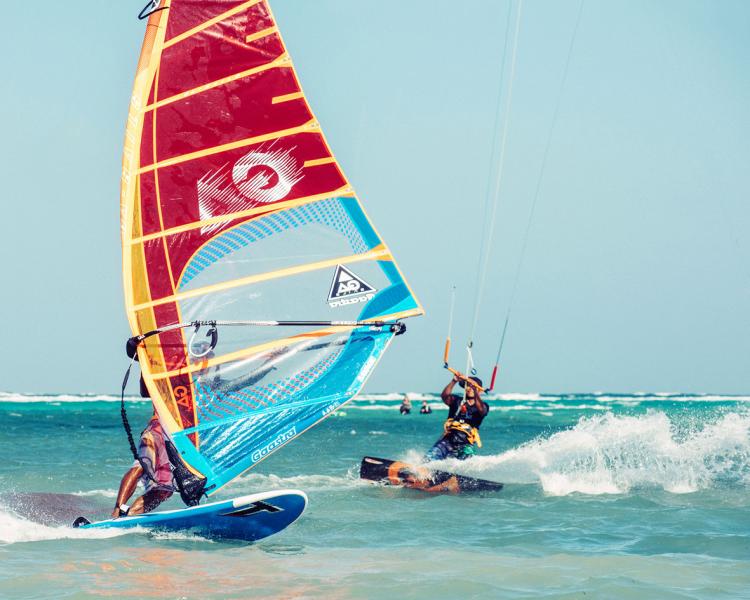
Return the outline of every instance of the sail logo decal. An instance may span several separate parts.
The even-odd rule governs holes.
[[[296,427],[292,427],[292,428],[280,434],[272,441],[269,444],[262,448],[253,452],[251,458],[253,462],[257,462],[268,455],[274,450],[293,438],[297,434]]]
[[[329,293],[328,298],[328,305],[333,308],[362,302],[366,302],[373,298],[377,290],[351,271],[342,265],[337,265]]]
[[[296,147],[285,149],[275,149],[261,147],[247,153],[237,160],[230,168],[228,163],[214,171],[210,171],[197,181],[197,188],[199,215],[201,221],[210,219],[218,215],[231,214],[259,204],[267,204],[278,201],[288,196],[292,189],[304,177],[300,163],[292,156],[292,152]],[[219,228],[224,224],[210,224],[201,227],[201,233],[206,233]]]
[[[229,513],[222,514],[221,516],[238,517],[243,517],[262,512],[274,513],[283,511],[284,509],[263,501],[255,501],[249,507],[245,507]]]

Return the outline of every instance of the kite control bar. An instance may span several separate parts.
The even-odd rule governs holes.
[[[462,381],[466,384],[469,384],[479,392],[487,392],[491,390],[488,388],[486,389],[479,385],[474,381],[468,377],[456,370],[446,365],[446,369],[454,375],[454,377]]]
[[[189,350],[192,355],[199,358],[206,355],[215,348],[218,341],[218,326],[265,326],[320,327],[344,327],[348,328],[363,327],[368,327],[380,329],[388,327],[390,331],[396,335],[400,335],[406,332],[406,325],[400,321],[285,321],[263,320],[230,321],[208,320],[197,320],[191,322],[174,324],[158,328],[129,338],[126,343],[126,353],[129,358],[136,356],[137,348],[141,342],[152,336],[171,331],[193,327],[195,329],[188,345]],[[203,325],[209,327],[206,335],[210,340],[208,349],[204,349],[200,354],[192,353],[193,343],[198,332]]]
[[[448,331],[445,343],[443,357],[444,367],[448,370],[456,377],[465,382],[467,382],[478,391],[487,393],[493,390],[498,370],[499,355],[492,372],[491,381],[489,388],[483,388],[463,374],[449,366],[449,355],[451,344],[451,336],[454,310],[455,306],[455,295],[456,289],[453,285],[451,292],[451,296]],[[473,367],[473,360],[471,356],[471,348],[474,342],[470,341],[467,347],[467,351],[469,354],[469,360],[467,366],[467,371],[471,366],[471,373],[476,375],[476,371]]]
[[[451,338],[447,336],[444,349],[444,367],[451,372],[454,376],[463,381],[467,382],[480,392],[488,393],[493,391],[498,371],[498,364],[496,363],[492,371],[491,379],[489,387],[485,388],[476,384],[476,383],[467,376],[454,369],[449,366],[449,361],[448,361],[451,342]],[[473,368],[471,372],[475,372]]]

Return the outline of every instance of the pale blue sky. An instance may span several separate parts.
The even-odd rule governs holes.
[[[746,234],[750,221],[750,4],[743,1],[586,1],[581,16],[504,353],[499,391],[624,391],[747,392],[750,349],[750,246]],[[469,331],[479,242],[507,12],[505,1],[272,0],[272,5],[308,97],[340,162],[428,313],[408,322],[409,334],[396,340],[369,384],[368,391],[438,390],[446,378],[441,366],[451,284],[459,285],[454,331],[456,363],[463,360],[459,346]],[[128,336],[121,289],[119,231],[119,187],[121,146],[131,85],[144,27],[135,17],[143,2],[62,3],[49,1],[8,3],[0,52],[4,82],[0,105],[4,120],[0,152],[2,180],[2,328],[0,389],[25,392],[115,392],[126,364],[122,345]],[[475,355],[487,371],[493,361],[579,3],[526,0],[523,11],[505,171],[493,256]]]

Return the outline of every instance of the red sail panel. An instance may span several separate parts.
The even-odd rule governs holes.
[[[202,0],[198,2],[176,2],[172,0],[169,4],[170,17],[166,24],[165,40],[169,41],[178,36],[234,9],[246,5],[251,9],[253,5],[263,4],[258,2],[243,0]]]
[[[265,10],[265,5],[261,3],[250,8],[245,12],[233,15],[196,33],[188,38],[164,49],[160,66],[159,89],[159,98],[164,99],[234,75],[269,64],[284,54],[284,47],[277,32],[248,42],[248,37],[271,28],[274,24]]]
[[[278,68],[257,73],[159,107],[156,111],[156,136],[160,140],[155,158],[159,162],[242,140],[302,126],[311,121],[313,117],[303,99],[274,103],[274,98],[300,92],[292,68]],[[217,114],[215,118],[206,122],[206,114]]]

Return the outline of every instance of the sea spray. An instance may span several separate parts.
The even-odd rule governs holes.
[[[718,416],[707,422],[694,417],[681,420],[656,410],[650,410],[643,414],[631,416],[609,413],[581,418],[575,426],[547,437],[534,439],[518,447],[494,456],[479,456],[467,462],[449,460],[431,464],[435,467],[506,483],[539,483],[547,495],[565,495],[576,492],[586,494],[623,494],[634,488],[655,487],[673,493],[688,493],[713,487],[750,485],[750,413],[734,412]]]
[[[352,474],[341,476],[319,475],[314,474],[280,477],[276,475],[251,472],[238,478],[231,488],[238,493],[247,493],[262,490],[273,490],[291,488],[303,489],[307,491],[340,490],[352,489],[360,487],[366,487],[368,484]]]
[[[345,417],[329,419],[219,492],[217,500],[271,489],[298,488],[307,492],[311,503],[304,517],[278,537],[251,547],[197,539],[191,534],[166,535],[132,531],[109,539],[95,539],[107,530],[74,530],[67,526],[75,516],[42,523],[0,501],[0,597],[135,597],[151,590],[173,597],[329,597],[344,589],[348,596],[381,599],[419,595],[419,590],[438,590],[432,595],[531,598],[545,585],[548,598],[587,594],[594,597],[745,597],[750,581],[750,501],[748,473],[748,397],[669,396],[663,397],[608,394],[541,394],[539,399],[490,399],[493,409],[482,427],[483,446],[477,459],[454,464],[458,469],[485,468],[474,475],[510,483],[499,493],[437,496],[359,481],[360,459],[367,454],[416,462],[440,435],[446,408],[435,395],[431,403],[443,407],[431,415],[399,415],[399,400],[372,399],[385,410],[358,410],[371,402],[358,400],[347,406]],[[49,401],[3,402],[0,394],[1,492],[67,494],[83,516],[102,519],[112,510],[116,482],[132,463],[122,428],[118,405],[109,401],[59,401],[61,395],[49,395]],[[623,478],[630,477],[630,493],[620,495],[574,493],[559,497],[544,489],[538,474],[562,473],[583,488],[587,454],[575,461],[575,435],[600,451],[602,470],[591,470],[590,485],[604,487],[601,471],[606,469],[612,486],[624,491]],[[636,472],[626,473],[622,464],[606,462],[618,449],[633,453],[624,440],[650,423],[654,428],[639,438],[653,458],[639,474],[634,455],[629,459]],[[696,493],[678,494],[663,492],[661,464],[673,468],[679,457],[697,476],[680,478],[695,487],[709,486]],[[151,412],[147,403],[132,403],[133,422],[145,423]],[[662,431],[674,454],[657,461],[662,452],[652,431]],[[647,474],[650,468],[657,487],[638,489]],[[529,410],[495,411],[500,406],[529,406]],[[562,451],[566,436],[574,436],[568,446],[569,461]],[[181,507],[177,497],[164,510]],[[649,408],[668,417],[652,417]],[[582,407],[599,404],[596,412]]]
[[[128,530],[106,529],[75,529],[71,526],[62,525],[58,526],[45,525],[21,517],[4,507],[0,505],[0,544],[13,544],[23,542],[32,542],[67,539],[105,539],[135,533],[143,533],[147,531],[138,527]]]

